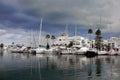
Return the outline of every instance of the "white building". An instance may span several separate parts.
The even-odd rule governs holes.
[[[120,37],[111,37],[108,41],[108,45],[109,45],[113,48],[120,48]]]
[[[74,36],[70,37],[65,33],[64,33],[56,39],[54,43],[54,45],[64,45],[62,46],[67,45],[69,45],[71,41],[75,44],[74,45],[81,47],[85,46],[90,47],[90,43],[89,39],[88,39],[84,37],[78,36]]]
[[[68,45],[69,43],[69,39],[67,38],[69,38],[67,34],[64,33],[61,35],[55,40],[54,45]]]

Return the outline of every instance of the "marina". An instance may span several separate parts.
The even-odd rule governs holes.
[[[92,56],[101,55],[120,55],[120,45],[119,47],[120,43],[119,40],[120,38],[114,37],[111,38],[100,43],[100,44],[97,49],[96,42],[97,41],[92,40],[92,41],[84,37],[78,36],[69,37],[67,33],[63,33],[63,34],[55,39],[54,38],[54,42],[50,45],[47,41],[47,44],[42,46],[39,46],[35,47],[31,45],[28,46],[30,47],[23,45],[25,44],[18,44],[12,43],[12,44],[7,46],[5,49],[6,50],[9,52],[14,53],[21,53],[36,54],[47,54],[62,55],[84,55],[92,57]],[[118,41],[113,40],[111,41],[112,38],[117,40]],[[92,45],[93,47],[90,46]],[[46,47],[49,46],[48,48]]]
[[[57,37],[54,35],[47,34],[43,37],[46,38],[46,41],[42,41],[43,36],[42,35],[43,24],[43,20],[41,17],[39,28],[38,34],[32,33],[31,32],[31,36],[29,36],[31,40],[29,41],[28,41],[27,45],[22,43],[21,44],[17,44],[14,42],[12,42],[12,44],[7,46],[7,47],[5,46],[8,52],[15,53],[21,53],[38,54],[57,54],[67,55],[71,54],[76,55],[84,55],[88,57],[93,57],[97,55],[120,55],[120,37],[112,37],[112,35],[109,39],[105,40],[106,39],[102,38],[102,35],[103,37],[101,29],[99,28],[95,31],[95,39],[91,39],[91,37],[90,37],[93,32],[93,30],[94,29],[90,28],[84,32],[88,32],[86,33],[89,34],[89,37],[84,37],[77,34],[78,32],[77,27],[79,26],[75,25],[74,27],[75,27],[74,31],[75,35],[73,36],[69,36],[69,29],[68,31],[69,26],[67,24],[65,27],[65,31],[64,31]],[[2,42],[0,45],[1,48],[4,48],[4,44]],[[101,15],[100,17],[100,26],[101,28]]]
[[[119,11],[120,5],[120,0],[0,0],[0,80],[120,80],[120,9]]]

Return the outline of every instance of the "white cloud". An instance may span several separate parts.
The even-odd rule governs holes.
[[[5,29],[6,32],[2,34],[0,34],[0,42],[6,44],[7,45],[12,43],[13,42],[21,42],[26,39],[23,37],[26,37],[26,35],[22,35],[23,30],[21,33],[10,32],[12,31],[9,29]],[[16,29],[14,29],[17,31],[20,31]]]
[[[6,30],[2,29],[0,29],[0,35],[2,33],[6,33]]]
[[[2,28],[4,26],[4,28],[2,29],[0,29],[0,43],[4,43],[6,45],[13,43],[11,42],[19,43],[27,45],[29,44],[30,46],[30,42],[35,43],[37,44],[35,45],[38,45],[38,41],[39,41],[38,37],[39,35],[39,31],[32,31],[34,30],[29,31],[31,30],[27,31],[26,30],[19,28],[14,28],[16,29],[6,27],[5,25],[1,24],[0,25],[2,25]],[[42,32],[42,36],[41,41],[42,39],[42,44],[46,44],[46,40],[45,37],[46,33],[44,32]]]

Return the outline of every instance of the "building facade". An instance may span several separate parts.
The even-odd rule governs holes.
[[[108,45],[112,47],[113,48],[120,48],[120,37],[111,37],[108,41]]]
[[[66,34],[64,33],[61,35],[55,40],[54,45],[63,46],[69,45],[71,41],[72,42],[74,43],[72,44],[80,47],[87,46],[85,47],[90,47],[90,40],[84,37],[80,36],[74,36],[70,37]]]

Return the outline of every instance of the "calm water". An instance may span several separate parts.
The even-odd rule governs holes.
[[[119,65],[120,60],[120,56],[100,56],[92,58],[87,58],[83,56],[67,55],[58,56],[52,55],[33,55],[27,54],[11,53],[3,52],[5,53],[0,53],[0,80],[120,80],[120,63]]]

